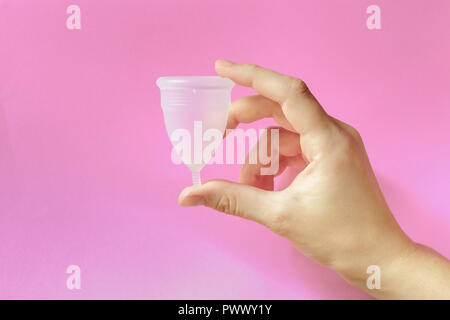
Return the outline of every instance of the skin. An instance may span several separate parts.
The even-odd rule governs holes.
[[[278,124],[279,133],[279,172],[273,175],[260,175],[261,164],[244,164],[238,183],[220,180],[214,180],[184,189],[178,198],[181,206],[203,205],[222,212],[258,222],[278,234],[289,239],[300,252],[314,260],[334,270],[350,283],[379,299],[450,299],[450,262],[432,249],[415,243],[405,234],[397,223],[384,198],[372,169],[360,135],[354,128],[328,115],[302,80],[249,64],[234,63],[219,59],[214,66],[218,74],[243,86],[251,87],[259,94],[242,98],[233,102],[229,114],[227,128],[234,128],[240,123],[248,123],[271,116]],[[290,165],[303,169],[285,190],[273,191],[274,178]],[[369,275],[366,271],[370,265],[379,265],[381,273],[381,289],[367,289],[366,281]]]

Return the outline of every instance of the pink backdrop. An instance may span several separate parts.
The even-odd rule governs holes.
[[[450,1],[375,0],[253,1],[231,0],[222,1],[52,0],[0,0],[0,298],[287,298],[292,299],[369,298],[332,272],[305,258],[286,241],[258,225],[203,208],[180,208],[177,204],[178,192],[191,183],[188,168],[171,164],[170,156],[171,146],[164,127],[155,80],[160,75],[212,75],[214,59],[221,58],[255,63],[303,78],[330,114],[356,126],[361,132],[384,193],[401,225],[414,240],[433,246],[450,257],[450,128]],[[238,178],[239,166],[214,166],[204,168],[204,178]],[[66,285],[66,267],[71,264],[80,265],[82,274],[82,290],[67,290]],[[366,9],[371,3],[381,6],[382,30],[369,31],[366,26]],[[81,7],[81,30],[68,30],[66,9],[71,3]],[[236,87],[233,91],[234,99],[251,91]],[[266,126],[270,121],[261,121],[257,126]]]

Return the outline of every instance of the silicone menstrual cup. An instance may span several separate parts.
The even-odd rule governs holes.
[[[202,143],[206,131],[213,129],[223,135],[226,125],[229,107],[231,103],[231,90],[234,84],[231,80],[215,76],[172,76],[158,78],[156,83],[161,92],[161,104],[164,116],[166,129],[172,142],[175,146],[174,136],[179,136],[177,133],[184,133],[190,136],[190,152],[181,153],[175,148],[183,163],[187,165],[192,173],[193,184],[201,184],[200,171],[209,160],[214,150],[206,149],[207,143]]]

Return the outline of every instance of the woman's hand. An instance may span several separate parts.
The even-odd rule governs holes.
[[[354,128],[328,115],[302,80],[277,73],[254,65],[233,63],[219,59],[216,63],[216,70],[219,75],[230,79],[241,85],[254,88],[258,95],[244,97],[232,103],[229,114],[228,128],[234,128],[240,123],[248,123],[272,116],[279,125],[279,171],[273,175],[261,175],[261,164],[245,164],[241,172],[239,184],[225,181],[213,180],[198,186],[187,187],[180,195],[179,202],[183,206],[204,205],[223,212],[261,223],[276,233],[287,238],[305,255],[335,270],[350,282],[366,291],[367,267],[377,265],[381,269],[382,289],[369,290],[371,294],[381,298],[450,297],[450,271],[448,262],[440,255],[427,253],[407,237],[396,222],[383,196],[371,167],[361,138]],[[423,283],[418,292],[412,292],[416,288],[407,278],[415,275],[401,273],[406,270],[418,273],[430,268],[440,274],[445,285],[426,289]],[[281,191],[273,191],[274,177],[282,172],[289,165],[303,168],[289,187]],[[413,267],[419,261],[434,261],[419,268]]]

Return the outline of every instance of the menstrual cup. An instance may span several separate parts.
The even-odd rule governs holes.
[[[191,170],[193,185],[201,184],[200,171],[209,160],[214,151],[204,140],[214,132],[222,137],[226,126],[229,107],[231,103],[231,90],[234,84],[231,80],[215,76],[172,76],[158,78],[156,83],[161,93],[161,103],[167,132],[181,161]],[[185,148],[179,148],[181,138],[190,143],[188,153]]]

